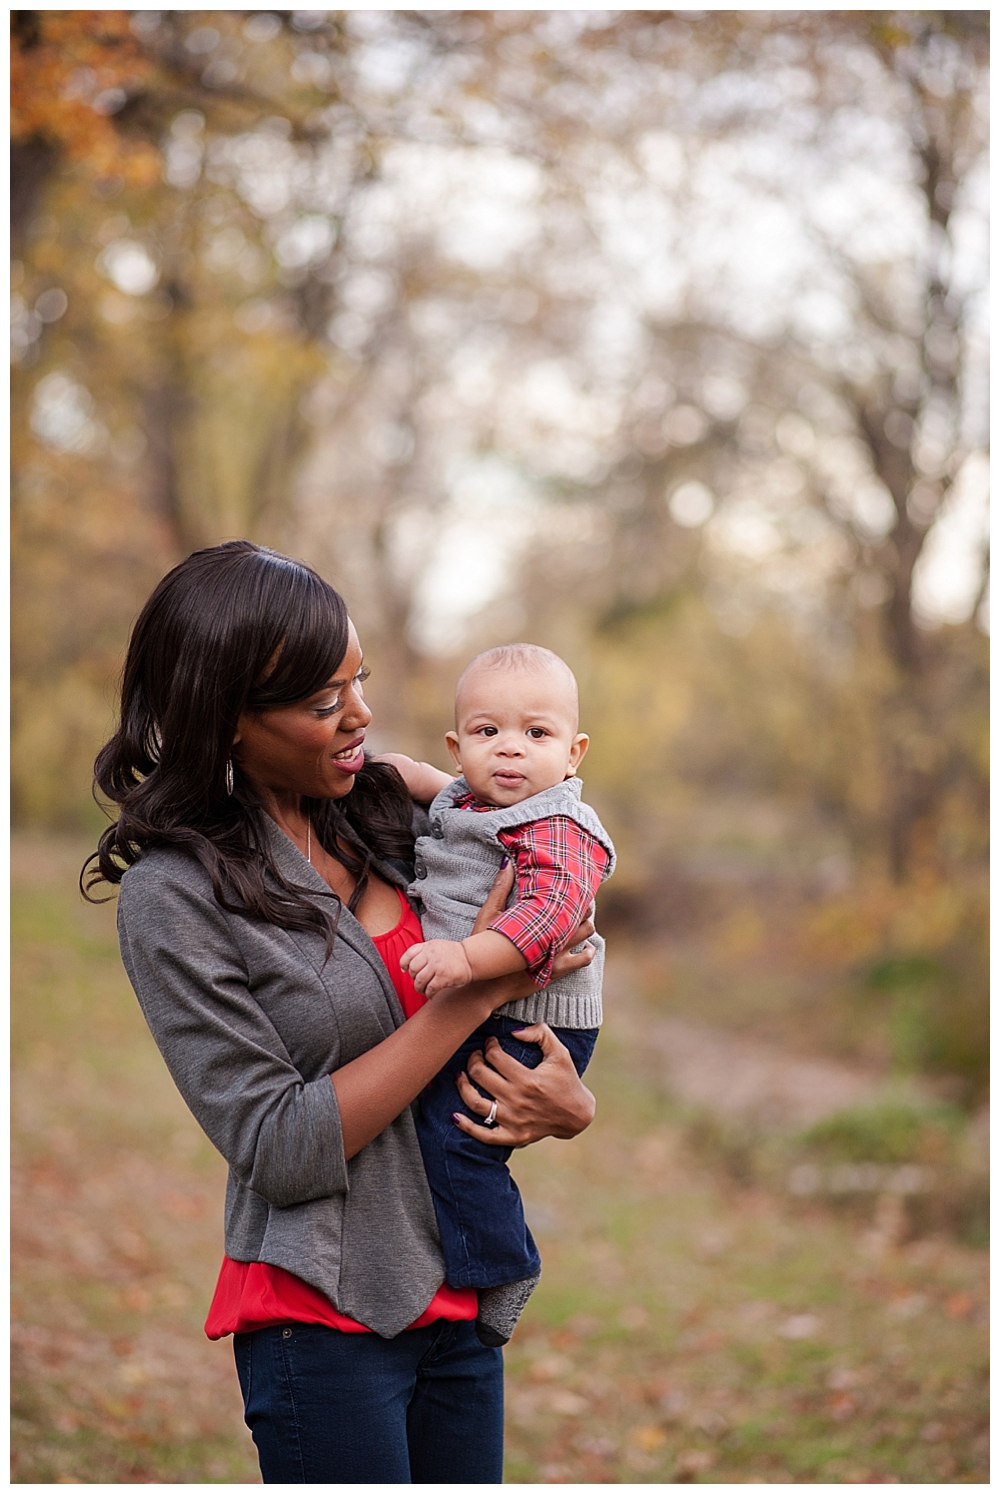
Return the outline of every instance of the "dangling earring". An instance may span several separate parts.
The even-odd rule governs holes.
[[[225,778],[227,795],[232,796],[234,789],[234,771],[231,757],[226,764],[226,773]]]

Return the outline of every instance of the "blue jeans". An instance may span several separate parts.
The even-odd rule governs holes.
[[[256,1443],[263,1483],[502,1483],[503,1431],[503,1352],[480,1344],[471,1322],[440,1322],[386,1340],[374,1334],[345,1333],[322,1325],[289,1323],[234,1336],[235,1361],[245,1404],[245,1419]]]
[[[513,1149],[488,1145],[461,1132],[451,1117],[459,1109],[472,1114],[462,1103],[454,1082],[473,1052],[483,1049],[486,1038],[496,1036],[504,1050],[531,1069],[541,1063],[541,1047],[510,1036],[527,1024],[503,1015],[491,1018],[477,1029],[421,1094],[417,1114],[417,1130],[426,1172],[434,1200],[448,1284],[454,1287],[485,1288],[523,1279],[540,1269],[540,1257],[525,1220],[520,1195],[506,1165]],[[599,1030],[553,1029],[569,1051],[579,1075],[590,1061]]]

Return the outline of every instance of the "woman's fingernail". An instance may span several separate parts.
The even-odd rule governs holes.
[[[461,1118],[460,1113],[454,1112],[452,1117],[455,1122],[458,1122]]]
[[[500,871],[504,870],[509,864],[509,857],[505,856],[502,860],[500,864]]]

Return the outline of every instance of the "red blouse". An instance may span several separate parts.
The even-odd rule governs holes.
[[[250,1332],[276,1323],[301,1322],[322,1324],[346,1332],[365,1333],[371,1331],[360,1323],[338,1312],[323,1293],[282,1268],[259,1262],[239,1262],[224,1258],[204,1329],[209,1339],[219,1339],[231,1333]],[[424,1004],[426,998],[417,992],[409,975],[400,969],[400,957],[407,948],[424,939],[419,920],[400,889],[401,919],[391,931],[373,937],[407,1019]],[[426,1309],[410,1327],[418,1328],[440,1319],[455,1321],[475,1319],[478,1308],[477,1292],[472,1288],[456,1289],[443,1285],[439,1288]]]

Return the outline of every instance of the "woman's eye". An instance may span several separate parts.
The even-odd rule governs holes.
[[[344,706],[344,701],[342,697],[338,697],[335,701],[328,706],[316,708],[315,714],[321,719],[325,719],[342,710]],[[364,666],[355,677],[352,682],[356,687],[360,687],[370,676],[370,669]]]

